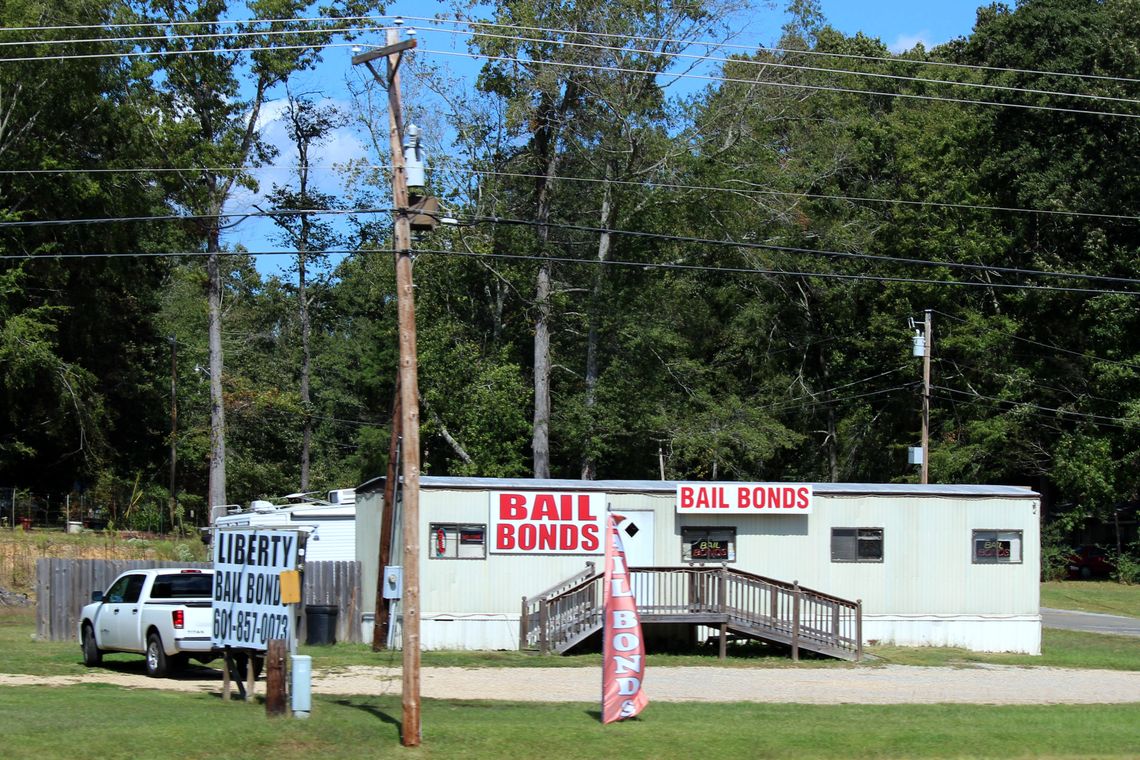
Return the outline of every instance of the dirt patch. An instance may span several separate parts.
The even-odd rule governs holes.
[[[988,665],[969,668],[889,666],[845,669],[751,669],[704,667],[665,667],[648,669],[645,686],[651,700],[666,702],[733,702],[851,704],[1065,704],[1140,703],[1140,672],[1009,667]],[[562,702],[597,702],[600,697],[600,672],[593,668],[425,668],[422,672],[421,693],[424,698]],[[0,685],[66,686],[87,683],[101,683],[125,687],[211,692],[222,690],[221,672],[204,668],[174,679],[150,679],[145,676],[94,669],[81,675],[44,677],[0,674]],[[395,695],[402,693],[399,668],[356,666],[330,671],[314,671],[312,692],[320,694]]]

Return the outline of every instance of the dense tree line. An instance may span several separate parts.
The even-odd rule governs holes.
[[[430,189],[458,222],[422,236],[415,265],[425,472],[432,474],[891,482],[916,479],[905,450],[918,443],[921,363],[911,356],[912,322],[932,312],[931,481],[1017,483],[1040,489],[1051,517],[1068,527],[1137,499],[1140,452],[1140,315],[1136,307],[1140,269],[1139,3],[1134,0],[1034,0],[980,8],[970,36],[894,55],[880,41],[831,29],[812,0],[795,0],[777,46],[732,53],[703,88],[663,86],[708,63],[704,43],[747,9],[731,0],[679,4],[512,1],[492,3],[470,50],[490,57],[473,89],[460,91],[444,71],[413,61],[411,111],[447,143],[431,162]],[[385,203],[385,175],[360,167],[342,198],[315,191],[304,158],[335,127],[354,117],[382,133],[385,115],[366,110],[376,93],[357,92],[357,114],[334,113],[287,89],[292,74],[316,64],[318,49],[222,55],[213,43],[163,38],[142,43],[109,39],[98,49],[142,56],[6,62],[0,70],[0,212],[5,222],[178,215],[182,224],[0,226],[4,259],[0,267],[0,482],[51,489],[103,489],[112,504],[168,497],[171,350],[178,357],[178,508],[204,506],[224,429],[225,485],[213,502],[346,485],[380,474],[385,463],[396,366],[394,281],[387,220],[365,216],[334,228],[317,215],[286,212]],[[258,137],[257,108],[270,99],[287,99],[291,145],[301,158],[293,181],[267,189],[284,244],[299,253],[290,276],[263,276],[243,252],[224,249],[219,209],[249,173],[218,171],[268,160],[273,149]],[[225,5],[73,2],[5,4],[4,28],[168,18],[220,24]],[[303,32],[306,4],[251,3],[249,17]],[[100,257],[95,253],[205,251],[207,257]],[[342,245],[357,252],[333,268],[322,252]],[[200,45],[202,55],[166,56],[166,45]],[[375,10],[375,4],[349,3],[339,13]],[[328,29],[315,29],[308,45],[328,40]],[[165,166],[176,172],[104,171]]]

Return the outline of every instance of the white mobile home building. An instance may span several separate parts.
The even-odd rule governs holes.
[[[306,530],[305,561],[356,561],[357,538],[355,506],[351,503],[340,505],[308,503],[274,506],[266,502],[255,502],[255,506],[249,510],[221,516],[216,519],[214,527],[251,528],[273,527],[278,528],[298,528]]]
[[[678,592],[690,613],[707,600],[697,586],[721,577],[756,585],[755,576],[813,590],[823,605],[861,602],[861,628],[841,635],[867,642],[962,647],[978,651],[1040,652],[1039,575],[1039,494],[1022,487],[969,485],[680,483],[667,481],[591,481],[425,477],[420,480],[421,638],[424,649],[516,649],[527,645],[524,601],[584,573],[589,561],[601,566],[601,532],[607,510],[625,517],[620,525],[630,567],[655,568],[659,580],[635,585],[640,608],[675,613],[671,598]],[[357,558],[362,562],[363,636],[371,641],[383,504],[383,478],[357,488]],[[669,572],[691,574],[684,589],[669,579]],[[662,614],[660,622],[683,622],[682,616]],[[773,592],[770,601],[773,617],[779,600]]]

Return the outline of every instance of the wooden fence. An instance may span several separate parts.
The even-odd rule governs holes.
[[[127,570],[166,567],[211,568],[211,563],[199,563],[139,560],[41,559],[36,562],[37,637],[43,640],[62,641],[77,640],[78,613],[90,601],[92,591],[105,591],[117,575]],[[332,605],[338,609],[336,635],[337,642],[361,643],[360,618],[360,565],[356,562],[311,562],[306,564],[303,593],[305,605]],[[304,642],[306,622],[303,614],[299,630],[300,641]]]

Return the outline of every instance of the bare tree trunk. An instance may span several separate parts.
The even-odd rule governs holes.
[[[838,447],[835,410],[834,405],[830,402],[833,394],[829,390],[825,402],[827,402],[827,414],[825,446],[828,460],[830,482],[839,482]],[[831,384],[829,366],[823,348],[820,353],[821,374],[825,387],[829,389]]]
[[[596,390],[599,373],[598,348],[602,298],[605,270],[603,262],[607,261],[611,243],[611,235],[608,231],[612,222],[613,212],[611,179],[614,172],[613,160],[607,162],[599,222],[599,227],[603,230],[599,237],[597,257],[599,264],[595,270],[588,318],[588,326],[584,400],[587,422],[587,441],[583,442],[584,453],[581,474],[582,480],[593,480],[596,476],[596,461],[589,443],[594,427],[592,416],[596,401]]]
[[[303,415],[302,446],[300,468],[300,492],[306,492],[309,488],[312,427],[312,414],[310,392],[311,353],[310,348],[311,327],[306,284],[306,257],[310,240],[310,222],[308,214],[301,214],[298,244],[298,285],[299,315],[301,326],[302,358],[300,373],[300,398]],[[298,179],[300,198],[305,201],[308,197],[308,142],[301,133],[301,127],[297,120],[296,108],[291,101],[290,106],[298,134],[296,141],[298,150]]]
[[[827,439],[828,443],[827,448],[829,467],[830,482],[837,483],[839,479],[838,453],[836,423],[834,406],[829,404],[827,412]]]
[[[302,357],[300,376],[300,398],[303,416],[302,444],[300,468],[300,492],[306,492],[309,488],[312,427],[310,388],[310,369],[311,361],[310,338],[311,329],[307,298],[305,252],[303,248],[298,253],[298,293],[301,329]],[[302,215],[302,240],[306,238],[307,215]]]
[[[536,279],[534,365],[534,411],[532,440],[534,478],[550,478],[550,458],[549,435],[551,412],[550,384],[551,364],[550,346],[551,288],[551,263],[545,260],[540,266]],[[559,160],[558,145],[563,120],[578,99],[578,86],[570,81],[556,107],[551,96],[545,96],[540,110],[542,125],[535,134],[535,152],[542,161],[544,170],[536,185],[536,210],[539,250],[541,256],[547,255],[551,198]]]
[[[532,442],[534,478],[550,478],[549,424],[551,412],[550,389],[550,344],[549,321],[551,313],[551,279],[550,264],[546,261],[540,266],[536,281],[536,307],[534,353],[534,408]],[[546,235],[540,234],[544,244]]]
[[[219,234],[216,228],[209,232],[207,266],[208,286],[208,325],[210,404],[210,449],[208,505],[211,525],[214,519],[213,508],[226,504],[226,462],[225,413],[223,391],[223,355],[221,329],[222,293]]]

